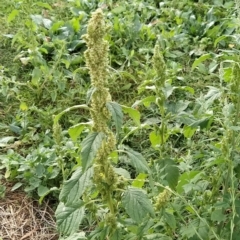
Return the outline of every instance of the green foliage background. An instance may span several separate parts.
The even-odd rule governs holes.
[[[14,183],[13,190],[21,188],[41,202],[46,197],[54,200],[59,231],[65,234],[64,239],[108,239],[153,239],[233,239],[237,240],[239,235],[240,220],[239,179],[240,174],[239,149],[239,73],[239,13],[240,9],[238,1],[211,0],[149,1],[102,1],[70,1],[0,0],[0,161],[1,177]],[[84,53],[87,48],[83,39],[91,14],[98,8],[102,8],[109,30],[105,38],[110,45],[108,75],[108,86],[114,102],[110,107],[113,120],[108,123],[111,130],[116,133],[118,151],[113,152],[110,157],[116,173],[124,179],[125,189],[121,196],[118,207],[116,232],[109,234],[106,206],[99,201],[97,192],[83,192],[90,187],[92,174],[91,168],[84,173],[80,168],[82,164],[81,153],[90,130],[91,117],[85,104],[89,105],[92,95],[90,78],[85,63]],[[152,61],[155,45],[158,45],[166,68],[166,75],[161,85]],[[82,186],[75,205],[67,206],[66,214],[61,215],[70,188]],[[68,216],[72,217],[73,224],[66,234]],[[59,116],[57,130],[53,131],[54,117]],[[4,195],[4,186],[0,186],[0,196]]]

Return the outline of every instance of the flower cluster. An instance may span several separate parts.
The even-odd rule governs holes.
[[[113,133],[108,127],[108,123],[111,117],[110,113],[106,106],[107,103],[111,101],[111,96],[107,87],[108,83],[108,55],[109,47],[108,42],[104,40],[107,29],[101,8],[93,13],[88,25],[87,34],[83,36],[88,48],[85,53],[86,63],[90,74],[92,87],[91,108],[91,115],[93,122],[93,131],[98,132],[102,132],[106,135],[101,146],[98,150],[94,164],[94,175],[93,179],[102,197],[102,199],[108,203],[110,210],[113,210],[111,202],[111,196],[118,180],[113,168],[109,159],[109,154],[115,149],[116,139]]]
[[[172,194],[170,188],[166,187],[163,192],[162,192],[157,196],[155,206],[156,210],[159,210],[167,204],[165,203],[168,203]]]

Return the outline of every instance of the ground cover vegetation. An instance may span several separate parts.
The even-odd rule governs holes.
[[[240,192],[239,188],[240,164],[239,114],[240,110],[240,61],[239,52],[240,2],[228,0],[176,1],[137,0],[131,1],[94,1],[76,0],[62,1],[42,0],[6,1],[0,0],[1,39],[0,44],[0,177],[0,197],[4,198],[6,191],[5,182],[11,183],[13,192],[21,189],[41,204],[47,200],[54,210],[59,239],[75,240],[90,239],[126,239],[139,240],[156,239],[169,240],[174,239],[185,240],[238,240],[240,232]]]

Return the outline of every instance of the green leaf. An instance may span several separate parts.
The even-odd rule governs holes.
[[[197,171],[189,171],[191,172],[186,172],[181,175],[179,179],[179,181],[177,187],[177,191],[179,194],[183,193],[184,189],[183,186],[187,184],[199,173],[201,172]]]
[[[79,226],[81,223],[84,217],[85,211],[84,204],[81,200],[74,205],[70,207],[65,206],[62,202],[59,204],[55,213],[57,225],[59,231],[61,235],[67,236],[71,235],[75,233],[79,230]]]
[[[100,133],[96,132],[92,132],[94,133],[90,133],[82,142],[81,158],[82,162],[83,171],[85,171],[92,163],[92,162],[96,155],[99,148],[100,148],[105,137],[105,134],[101,132]]]
[[[190,224],[186,226],[182,226],[180,230],[180,233],[184,236],[188,238],[186,239],[188,239],[194,236],[196,232],[196,229]]]
[[[38,2],[36,4],[41,7],[45,8],[49,10],[52,10],[52,8],[48,3]]]
[[[50,193],[53,191],[57,191],[60,190],[56,187],[53,187],[49,189],[41,185],[40,184],[40,188],[38,188],[38,195],[40,196],[39,201],[40,204],[42,204],[43,199]]]
[[[140,126],[140,112],[137,110],[133,108],[127,107],[123,105],[121,105],[124,113],[130,114],[129,115],[133,120],[137,126]]]
[[[148,173],[150,171],[147,163],[145,159],[142,155],[141,153],[137,152],[130,148],[126,146],[124,146],[124,150],[123,152],[127,154],[129,161],[130,159],[130,164],[140,173]]]
[[[8,145],[8,143],[14,141],[15,137],[11,136],[7,136],[9,137],[4,137],[0,139],[0,147],[4,147]]]
[[[72,235],[66,238],[61,238],[58,240],[87,240],[87,238],[85,236],[85,232],[81,232],[79,233],[75,233]]]
[[[17,183],[12,187],[11,191],[13,191],[17,189],[23,185],[23,183],[19,182]]]
[[[148,175],[144,173],[140,173],[135,179],[132,183],[132,186],[138,188],[142,188],[145,182],[145,178],[146,179]]]
[[[147,196],[141,189],[129,187],[124,193],[122,199],[122,203],[126,211],[132,219],[138,223],[141,223],[148,213],[151,217],[154,217],[154,210],[150,201]]]
[[[20,108],[19,106],[20,110],[25,111],[29,110],[28,109],[28,107],[26,103],[25,102],[21,102],[20,104]]]
[[[150,240],[172,240],[172,238],[160,233],[155,233],[153,234],[149,234],[143,239]]]
[[[85,127],[89,127],[90,124],[88,123],[80,123],[78,124],[77,124],[73,126],[68,129],[68,132],[72,140],[73,141],[75,142],[82,132]]]
[[[19,11],[15,9],[8,15],[7,22],[9,23],[15,19],[17,15],[18,16],[19,15]]]
[[[111,236],[111,240],[122,240],[123,238],[122,234],[121,229],[116,229],[113,235]]]
[[[151,103],[155,103],[156,101],[156,96],[149,96],[141,100],[136,101],[136,102],[131,106],[135,108],[136,107],[140,104],[142,104],[146,107],[150,107]]]
[[[40,25],[43,23],[43,17],[40,15],[36,15],[38,14],[34,15],[30,15],[30,16],[32,20],[35,24]]]
[[[151,96],[147,97],[141,100],[141,101],[145,107],[150,107],[151,103],[155,103],[156,101],[156,96]]]
[[[96,92],[97,88],[95,87],[90,88],[87,92],[86,97],[86,104],[89,104],[91,100],[94,93]]]
[[[183,134],[185,138],[191,138],[194,134],[196,132],[196,128],[195,128],[188,126],[184,126],[183,129]]]
[[[165,211],[164,214],[165,222],[169,225],[172,230],[175,230],[176,226],[176,222],[175,217],[171,214]]]
[[[203,55],[194,61],[194,62],[191,69],[193,71],[199,64],[208,59],[211,58],[211,54],[205,54]]]
[[[216,209],[213,211],[211,215],[211,219],[212,221],[223,222],[226,220],[226,215],[223,214],[223,212],[222,208],[217,208],[219,209]]]
[[[108,102],[106,105],[109,111],[111,112],[113,119],[114,120],[117,132],[118,133],[120,132],[123,122],[123,116],[121,104],[120,106],[118,103],[114,102]]]
[[[204,128],[208,129],[210,126],[213,120],[213,119],[212,115],[211,117],[206,117],[193,122],[190,126],[190,127],[195,128],[199,126],[200,126],[201,129],[206,129]]]
[[[122,168],[114,168],[115,173],[116,173],[121,176],[122,176],[127,179],[131,179],[130,173],[126,170]]]
[[[45,195],[49,192],[49,188],[45,186],[41,185],[38,187],[38,194],[40,197]]]
[[[92,183],[93,169],[94,168],[90,168],[85,172],[83,174],[82,168],[80,167],[76,169],[76,170],[72,175],[70,179],[64,182],[63,187],[60,193],[59,197],[60,201],[65,203],[66,205],[70,205],[78,201],[84,192],[87,187]]]
[[[159,169],[159,177],[160,177],[167,181],[169,185],[172,189],[175,189],[178,183],[179,174],[179,170],[176,163],[171,159],[163,159],[159,161],[158,165]]]
[[[124,12],[126,9],[126,7],[124,6],[117,6],[119,7],[114,7],[116,8],[112,9],[112,13],[117,14]]]
[[[42,70],[41,72],[40,68],[36,67],[33,69],[32,76],[32,78],[31,83],[35,86],[39,86],[39,83],[42,76]]]
[[[162,136],[162,133],[158,132],[160,133],[156,133],[156,131],[152,131],[149,135],[149,138],[151,143],[153,147],[158,147],[166,142],[168,138],[168,134],[167,133]]]
[[[223,35],[219,37],[214,41],[214,47],[216,47],[218,43],[227,38],[231,36],[229,35]]]

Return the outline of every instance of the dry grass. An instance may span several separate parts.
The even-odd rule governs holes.
[[[19,190],[11,192],[11,186],[7,186],[6,194],[4,199],[0,199],[0,240],[54,240],[58,239],[56,232],[55,222],[53,218],[54,212],[47,203],[43,204],[39,206],[38,202],[27,197],[25,193]]]

